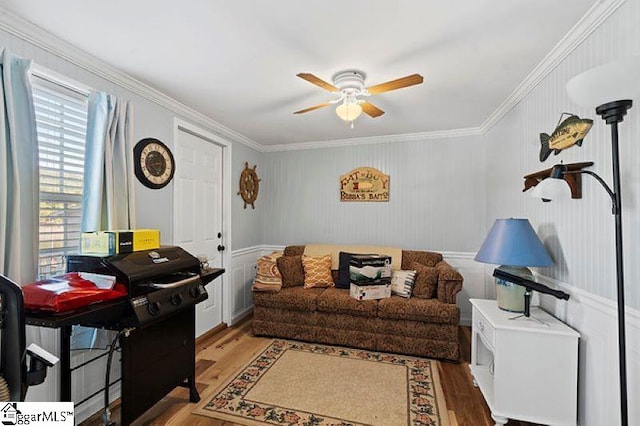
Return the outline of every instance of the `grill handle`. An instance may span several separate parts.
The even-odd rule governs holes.
[[[156,283],[152,282],[144,285],[157,289],[164,289],[177,288],[182,286],[187,285],[200,280],[199,275],[194,274],[186,278],[178,281],[167,283]]]

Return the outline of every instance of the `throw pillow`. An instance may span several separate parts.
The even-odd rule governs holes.
[[[407,298],[411,296],[416,274],[416,270],[401,270],[397,271],[395,269],[392,273],[391,284],[391,292],[396,295]]]
[[[282,277],[282,287],[287,288],[297,286],[302,286],[304,283],[304,271],[302,263],[302,255],[297,256],[282,256],[277,259],[277,265]]]
[[[333,287],[334,284],[331,272],[331,254],[320,256],[302,256],[302,262],[304,270],[304,288],[323,287]]]
[[[412,293],[412,295],[418,298],[427,299],[433,298],[436,294],[438,279],[438,270],[434,267],[429,267],[417,262],[413,262],[411,266],[417,273]]]
[[[252,290],[255,291],[278,292],[282,287],[282,280],[280,272],[277,266],[277,260],[284,253],[276,251],[269,255],[261,257],[257,260],[257,267],[256,276],[254,280]]]

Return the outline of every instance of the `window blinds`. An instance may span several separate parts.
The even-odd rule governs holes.
[[[35,76],[32,80],[39,150],[40,200],[39,229],[39,276],[43,278],[65,272],[65,257],[68,253],[77,252],[79,244],[82,200],[85,144],[87,121],[87,96],[56,83]]]

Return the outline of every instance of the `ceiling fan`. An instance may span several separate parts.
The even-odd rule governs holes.
[[[302,114],[335,104],[339,104],[336,110],[336,114],[345,121],[350,122],[353,129],[353,121],[363,112],[373,118],[383,115],[384,111],[369,102],[359,98],[373,95],[423,83],[423,77],[417,73],[405,77],[368,87],[365,87],[366,73],[355,70],[345,70],[337,73],[332,77],[333,85],[309,73],[299,73],[297,76],[328,91],[340,95],[336,99],[294,112],[294,114]]]

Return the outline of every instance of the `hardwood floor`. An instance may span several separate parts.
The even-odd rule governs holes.
[[[256,337],[251,334],[251,319],[247,319],[236,326],[225,329],[217,333],[207,335],[198,341],[196,347],[196,365],[197,387],[203,400],[213,392],[217,386],[261,351],[266,345],[269,339]],[[460,327],[461,363],[439,362],[440,377],[452,426],[489,426],[494,424],[487,406],[480,391],[474,387],[468,365],[470,358],[470,345],[471,331],[469,327]],[[188,390],[184,388],[177,388],[138,419],[134,424],[139,425],[205,425],[228,426],[234,424],[190,414],[196,405],[188,403]],[[89,426],[102,425],[100,412],[81,424]],[[113,407],[113,420],[119,423],[119,406],[116,402]],[[530,426],[531,424],[511,420],[508,426]]]

